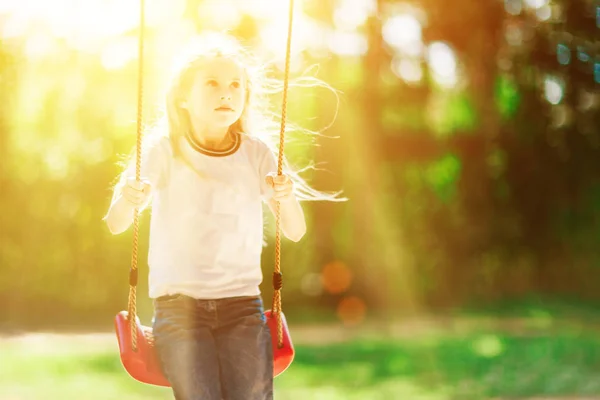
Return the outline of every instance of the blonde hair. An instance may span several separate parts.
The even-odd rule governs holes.
[[[144,148],[151,146],[160,137],[168,136],[173,152],[173,156],[185,160],[180,148],[180,139],[192,130],[189,113],[182,105],[186,100],[198,71],[202,69],[206,62],[216,57],[222,57],[234,60],[243,68],[246,84],[246,93],[244,109],[240,117],[230,128],[232,132],[254,137],[265,143],[276,157],[278,153],[281,114],[277,112],[273,112],[270,108],[269,96],[279,93],[283,90],[283,82],[276,79],[267,77],[267,66],[261,63],[233,37],[220,33],[209,33],[201,36],[180,58],[176,64],[167,90],[163,116],[153,128],[148,131],[148,139],[144,139]],[[297,198],[304,201],[311,200],[344,201],[339,192],[333,193],[322,192],[312,188],[299,174],[315,167],[311,164],[295,172],[284,155],[283,160],[284,171],[293,181]],[[323,87],[334,93],[338,101],[337,91],[323,81],[311,77],[304,76],[289,82],[289,87]],[[321,134],[287,122],[285,135],[293,132],[315,135]]]

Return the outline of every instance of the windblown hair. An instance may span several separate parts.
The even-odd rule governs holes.
[[[267,145],[274,155],[278,156],[281,120],[281,112],[274,112],[271,108],[270,97],[283,91],[283,82],[268,76],[268,69],[261,63],[235,39],[228,35],[217,33],[204,34],[196,44],[188,49],[177,62],[168,87],[163,115],[156,124],[148,132],[143,144],[144,149],[153,144],[158,138],[167,136],[170,141],[174,157],[184,158],[180,148],[181,138],[192,130],[189,112],[181,105],[187,100],[195,78],[206,62],[216,57],[230,58],[243,67],[246,82],[245,105],[241,116],[230,128],[231,132],[256,137]],[[283,170],[293,180],[297,198],[304,201],[311,200],[344,201],[337,193],[325,193],[312,188],[299,174],[304,171],[314,167],[310,165],[300,170],[291,169],[286,157],[283,157]],[[289,87],[325,88],[331,90],[338,100],[337,91],[323,81],[312,77],[302,76],[289,82]],[[285,135],[298,132],[310,135],[319,135],[318,132],[308,130],[287,122]]]

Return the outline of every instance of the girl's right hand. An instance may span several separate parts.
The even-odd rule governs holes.
[[[137,181],[133,176],[132,178],[128,178],[122,190],[122,195],[125,200],[134,207],[140,208],[144,206],[148,201],[151,195],[151,186],[150,182],[146,179],[141,179],[141,181]]]

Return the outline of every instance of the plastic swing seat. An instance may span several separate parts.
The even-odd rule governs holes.
[[[147,384],[166,387],[170,387],[169,382],[162,373],[154,345],[154,339],[152,333],[152,328],[142,325],[138,317],[136,315],[137,333],[137,347],[135,351],[132,345],[130,324],[127,311],[120,311],[115,318],[115,328],[118,341],[121,362],[124,368],[131,377],[140,382]],[[274,377],[285,371],[293,361],[294,355],[294,349],[284,314],[281,312],[282,327],[283,331],[282,338],[282,347],[278,347],[277,332],[277,321],[269,309],[265,313],[267,325],[271,332],[273,353],[273,373]]]

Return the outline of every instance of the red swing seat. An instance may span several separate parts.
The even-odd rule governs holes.
[[[140,382],[147,384],[166,387],[170,387],[169,383],[162,373],[155,349],[152,328],[142,325],[138,317],[136,315],[137,333],[137,348],[135,352],[132,346],[130,324],[127,311],[120,311],[115,318],[115,328],[119,347],[121,363],[131,377]],[[284,314],[281,313],[283,333],[282,338],[282,348],[278,347],[277,332],[277,319],[272,315],[271,310],[266,310],[265,314],[268,326],[271,332],[273,353],[273,377],[277,376],[286,370],[292,362],[294,357],[294,349]]]

